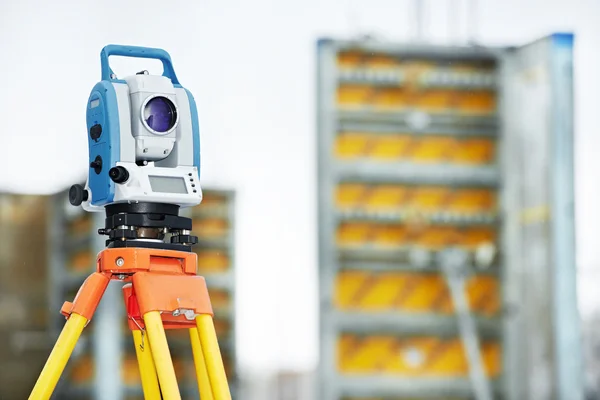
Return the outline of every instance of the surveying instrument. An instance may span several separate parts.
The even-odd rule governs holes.
[[[61,310],[66,319],[66,323],[30,395],[29,400],[45,400],[50,398],[82,332],[91,319],[110,281],[124,281],[123,292],[129,327],[132,331],[145,400],[177,400],[181,397],[165,333],[165,329],[188,329],[201,400],[231,400],[230,393],[214,326],[212,306],[204,278],[197,275],[197,255],[191,249],[199,240],[191,234],[192,220],[179,215],[180,208],[194,206],[202,201],[202,192],[199,185],[200,162],[198,117],[194,97],[178,82],[169,53],[160,49],[129,46],[109,45],[100,52],[102,80],[94,86],[88,100],[86,116],[90,165],[86,186],[73,185],[69,192],[70,203],[90,212],[106,212],[105,226],[97,232],[107,236],[106,248],[97,255],[95,272],[86,279],[72,302],[65,302]],[[118,56],[159,59],[163,66],[163,75],[150,75],[146,70],[120,80],[109,66],[109,56]]]

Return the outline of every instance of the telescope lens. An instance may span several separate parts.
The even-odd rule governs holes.
[[[155,97],[148,101],[144,110],[144,118],[148,126],[154,131],[163,133],[169,131],[175,125],[177,118],[177,113],[174,104],[168,99],[164,97]]]

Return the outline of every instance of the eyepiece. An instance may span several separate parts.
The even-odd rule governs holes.
[[[109,176],[114,182],[119,184],[124,183],[129,179],[129,174],[127,170],[123,167],[121,166],[116,166],[118,167],[114,167],[109,170]]]

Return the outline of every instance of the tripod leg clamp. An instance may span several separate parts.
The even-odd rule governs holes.
[[[205,314],[213,316],[213,312],[207,287],[204,278],[200,276],[160,274],[149,272],[137,272],[132,279],[134,282],[124,285],[123,292],[129,323],[129,329],[134,330],[142,330],[145,326],[143,316],[150,311],[160,311],[164,329],[192,328],[196,326],[195,316]],[[188,318],[183,310],[190,310],[193,314],[192,319]]]
[[[84,282],[80,288],[72,303],[70,302],[65,302],[61,309],[61,313],[68,319],[72,313],[75,313],[82,316],[87,320],[91,320],[94,313],[110,281],[109,276],[97,272],[90,275]]]

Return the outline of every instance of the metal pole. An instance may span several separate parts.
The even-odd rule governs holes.
[[[493,400],[492,391],[485,370],[480,349],[480,343],[474,318],[471,314],[465,292],[466,287],[465,282],[465,278],[468,268],[467,264],[468,256],[463,250],[457,249],[448,249],[440,254],[443,271],[446,277],[452,300],[457,314],[459,330],[469,366],[469,373],[471,382],[473,386],[473,391],[477,400]]]
[[[455,0],[448,0],[447,7],[447,17],[448,39],[449,42],[457,42],[459,35],[459,14],[460,8],[458,2]]]
[[[421,42],[423,41],[424,37],[424,14],[425,16],[424,9],[423,0],[415,0],[414,4],[415,8],[415,40]]]
[[[557,383],[558,390],[557,398],[561,400],[580,400],[584,398],[582,353],[581,344],[580,317],[578,312],[575,225],[575,202],[574,187],[575,175],[573,119],[573,47],[572,38],[560,44],[555,43],[552,55],[552,108],[549,112],[552,130],[551,135],[552,150],[551,155],[551,203],[552,211],[550,248],[552,252],[554,289],[553,298]]]
[[[477,0],[469,0],[467,10],[468,16],[467,21],[468,27],[467,25],[468,33],[467,31],[468,37],[468,43],[476,43],[477,39],[478,31],[477,32],[478,27],[477,22],[478,24],[478,4]]]

